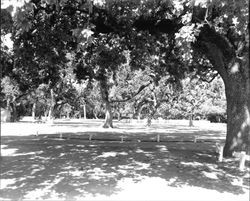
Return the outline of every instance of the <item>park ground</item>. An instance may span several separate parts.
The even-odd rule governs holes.
[[[114,122],[115,129],[102,129],[100,120],[76,120],[57,120],[52,124],[33,123],[24,121],[16,123],[1,123],[1,183],[0,200],[108,200],[216,200],[249,201],[249,160],[246,161],[246,166],[244,170],[239,170],[239,158],[227,159],[219,162],[217,157],[216,144],[225,142],[226,125],[199,121],[194,122],[194,127],[188,127],[188,121],[154,121],[150,128],[146,127],[144,122]]]

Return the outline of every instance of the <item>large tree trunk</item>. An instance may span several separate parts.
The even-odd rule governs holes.
[[[105,104],[105,111],[106,109],[105,114],[105,121],[103,125],[103,128],[113,128],[113,117],[112,110],[110,102],[106,101]]]
[[[250,141],[250,75],[249,66],[248,62],[239,62],[235,61],[231,66],[229,74],[228,79],[225,83],[226,96],[227,102],[227,133],[226,142],[223,155],[227,157],[231,157],[234,151],[245,151],[249,152],[248,148]],[[237,66],[242,69],[249,70],[244,73],[239,71],[237,72],[234,71]],[[245,66],[239,66],[237,65],[247,65]]]
[[[155,90],[155,86],[152,90],[152,95],[153,99],[149,106],[149,112],[147,120],[147,125],[148,127],[151,126],[152,120],[157,110],[160,105],[157,99],[156,94],[154,91]]]
[[[6,109],[10,112],[10,116],[9,120],[10,122],[14,122],[14,117],[13,113],[14,115],[13,106],[11,103],[11,99],[9,97],[7,100],[7,104]]]
[[[18,119],[16,104],[16,101],[14,97],[12,101],[11,100],[9,97],[7,100],[7,110],[10,111],[11,116],[10,117],[10,122],[16,122]]]
[[[204,54],[209,59],[215,70],[217,70],[224,82],[225,86],[227,105],[227,130],[226,141],[223,153],[224,157],[231,157],[234,151],[245,151],[250,152],[246,149],[250,142],[250,79],[249,56],[249,48],[245,40],[241,41],[246,44],[244,49],[239,53],[230,42],[221,35],[207,25],[202,28],[196,43],[194,47]]]
[[[17,111],[16,102],[15,99],[12,103],[12,107],[11,105],[12,109],[11,121],[14,122],[18,121],[18,116]]]
[[[103,76],[103,79],[100,79],[100,88],[102,100],[105,106],[105,122],[104,120],[103,128],[113,128],[113,117],[111,104],[109,100],[109,95],[107,81],[105,76]]]

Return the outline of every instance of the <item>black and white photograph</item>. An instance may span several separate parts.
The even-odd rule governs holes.
[[[1,0],[0,99],[1,108],[0,195],[0,201],[250,201],[250,77],[249,54],[249,0]]]

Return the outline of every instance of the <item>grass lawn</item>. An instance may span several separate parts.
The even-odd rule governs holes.
[[[1,128],[1,181],[0,200],[138,200],[230,200],[234,201],[241,200],[249,201],[249,161],[246,162],[246,168],[243,172],[238,169],[238,159],[226,159],[222,162],[218,162],[216,152],[215,143],[225,141],[225,124],[213,124],[206,122],[195,122],[195,127],[188,127],[188,121],[178,121],[156,122],[148,129],[143,123],[133,123],[115,122],[116,129],[104,129],[100,128],[101,121],[95,120],[71,120],[67,121],[57,120],[51,125],[25,122],[13,123],[2,123]],[[196,143],[193,142],[196,137]]]

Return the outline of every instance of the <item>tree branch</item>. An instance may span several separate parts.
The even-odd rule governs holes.
[[[130,100],[131,100],[136,96],[147,87],[152,83],[150,81],[148,84],[144,85],[142,85],[136,93],[131,96],[121,100],[113,100],[109,101],[112,103],[121,102],[126,102]]]
[[[210,83],[219,75],[219,73],[215,73],[217,74],[214,74],[212,78],[209,80],[206,79],[202,77],[200,77],[200,81],[201,80],[205,82]]]
[[[230,61],[235,55],[235,50],[233,46],[228,39],[228,38],[218,33],[207,24],[206,24],[200,29],[200,33],[196,40],[199,42],[210,43],[217,47],[221,52],[222,53],[225,60]]]

